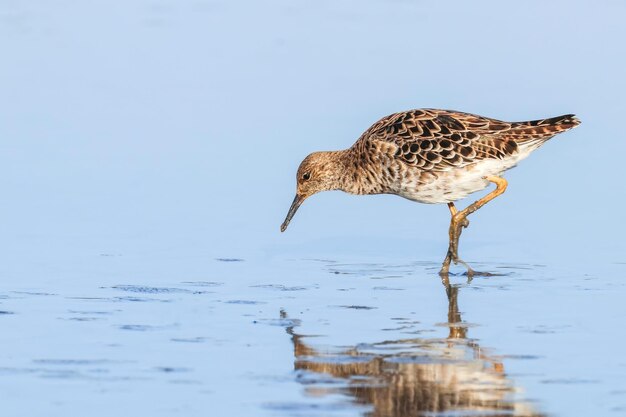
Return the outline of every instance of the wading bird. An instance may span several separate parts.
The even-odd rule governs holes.
[[[463,228],[469,225],[468,216],[505,191],[508,182],[500,176],[555,135],[575,127],[581,122],[572,114],[540,120],[520,122],[507,122],[462,112],[433,109],[418,109],[393,114],[383,118],[370,127],[350,148],[338,151],[314,152],[303,160],[297,171],[297,192],[280,231],[284,232],[295,213],[306,198],[321,191],[338,190],[353,194],[395,194],[420,203],[447,203],[452,217],[449,229],[449,247],[440,272],[447,275],[451,262],[464,264],[470,277],[475,273],[458,255],[459,239]],[[487,187],[492,182],[497,188],[459,212],[453,203]]]

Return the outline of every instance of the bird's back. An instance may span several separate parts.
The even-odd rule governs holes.
[[[482,178],[487,175],[498,175],[510,168],[555,135],[577,126],[581,122],[571,114],[545,119],[521,122],[508,122],[467,113],[447,110],[427,109],[417,109],[390,115],[373,124],[353,145],[353,150],[362,155],[362,159],[373,171],[378,164],[379,180],[384,183],[386,192],[394,193],[413,200],[428,203],[434,203],[454,201],[486,187],[489,183]]]

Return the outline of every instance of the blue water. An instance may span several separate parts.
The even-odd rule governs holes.
[[[477,409],[478,394],[469,394],[477,416],[506,407],[510,415],[620,415],[626,411],[626,363],[623,356],[625,230],[622,218],[625,143],[622,132],[626,63],[623,51],[625,5],[620,2],[466,2],[424,3],[403,1],[255,2],[138,0],[134,2],[56,1],[0,1],[0,191],[0,402],[4,414],[17,416],[142,414],[161,415],[402,415],[383,404],[421,405],[399,400],[401,391],[441,395],[443,375],[460,377],[456,390],[476,393],[475,382],[485,385],[482,410]],[[526,120],[575,112],[583,123],[579,128],[559,136],[507,174],[508,192],[476,213],[461,240],[460,255],[480,269],[507,273],[466,283],[463,276],[454,276],[448,293],[435,272],[445,253],[449,215],[446,207],[421,205],[393,196],[356,197],[336,192],[316,195],[305,202],[284,235],[278,230],[295,192],[295,169],[310,151],[346,148],[375,120],[394,111],[420,107],[452,108],[507,120]],[[462,383],[470,368],[475,378]]]

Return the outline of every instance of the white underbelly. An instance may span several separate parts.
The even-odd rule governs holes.
[[[461,168],[452,169],[448,171],[435,173],[437,175],[424,183],[407,184],[403,184],[400,190],[398,190],[398,195],[408,199],[422,203],[447,203],[462,199],[475,192],[480,191],[489,186],[490,182],[484,178],[487,176],[499,176],[505,171],[515,166],[517,162],[528,155],[518,155],[502,160],[483,160],[474,164]]]

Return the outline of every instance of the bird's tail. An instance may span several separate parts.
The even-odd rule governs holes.
[[[520,145],[537,146],[541,144],[556,135],[576,127],[582,122],[572,114],[568,114],[551,118],[538,120],[514,123],[511,125],[511,129],[506,132],[507,137],[514,139]]]

